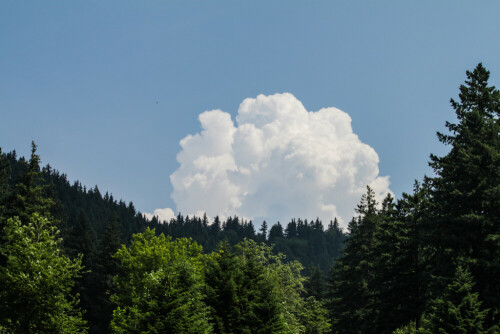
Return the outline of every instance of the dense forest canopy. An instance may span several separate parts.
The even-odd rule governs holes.
[[[318,219],[296,218],[284,225],[278,222],[269,227],[266,221],[257,232],[253,223],[235,216],[224,219],[179,215],[168,222],[147,219],[130,203],[115,199],[108,193],[102,194],[98,187],[87,188],[77,181],[71,184],[66,176],[49,166],[41,168],[35,143],[29,160],[0,150],[0,333],[352,333],[500,333],[500,91],[488,84],[489,73],[480,63],[460,87],[459,100],[450,100],[458,121],[446,123],[448,133],[438,133],[438,140],[451,149],[443,156],[430,155],[434,175],[415,182],[414,189],[397,200],[389,195],[379,204],[370,186],[361,198],[347,231],[340,229],[336,219],[324,224]]]

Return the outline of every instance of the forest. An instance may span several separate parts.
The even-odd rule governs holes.
[[[170,221],[148,220],[132,204],[116,199],[107,192],[102,194],[98,187],[88,188],[77,181],[71,184],[66,175],[47,165],[43,168],[34,142],[29,159],[0,150],[0,333],[371,333],[500,333],[500,91],[488,83],[490,74],[480,63],[474,70],[466,72],[467,79],[459,89],[458,100],[450,99],[456,122],[446,122],[447,133],[437,133],[438,140],[450,150],[443,156],[429,155],[433,174],[415,182],[412,190],[396,199],[389,195],[380,203],[376,202],[374,191],[368,186],[346,231],[341,229],[337,221],[323,222],[314,217],[293,219],[285,224],[278,222],[271,226],[265,221],[257,232],[253,223],[235,216],[226,219],[179,215]]]

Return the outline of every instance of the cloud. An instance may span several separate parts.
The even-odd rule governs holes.
[[[189,135],[180,141],[181,149],[177,156],[180,166],[170,177],[173,188],[172,197],[179,211],[186,215],[205,212],[212,217],[216,215],[223,217],[238,215],[258,222],[264,219],[271,223],[278,221],[286,223],[293,217],[312,219],[319,217],[324,223],[336,217],[345,225],[354,214],[354,209],[369,184],[375,191],[380,202],[389,191],[389,176],[379,176],[378,155],[369,145],[362,143],[352,129],[350,115],[336,108],[325,108],[315,112],[307,111],[301,102],[291,94],[285,93],[268,96],[260,95],[255,98],[247,98],[240,104],[235,125],[229,113],[218,110],[206,111],[199,115],[202,131],[194,135]],[[173,211],[169,209],[168,214],[173,216]]]
[[[153,217],[157,217],[157,219],[161,222],[165,222],[163,221],[169,222],[171,219],[176,217],[175,213],[174,212],[171,208],[166,208],[162,209],[155,209],[153,214],[149,213],[143,213],[144,217],[149,220],[153,219]]]

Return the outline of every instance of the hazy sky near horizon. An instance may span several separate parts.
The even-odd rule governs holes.
[[[390,190],[397,196],[411,191],[414,180],[432,172],[427,165],[429,153],[444,154],[447,150],[437,140],[435,131],[443,131],[445,121],[455,119],[448,99],[456,97],[468,71],[481,62],[491,73],[491,83],[500,87],[499,1],[427,1],[413,2],[393,1],[146,1],[4,1],[0,2],[0,146],[3,151],[16,150],[19,155],[28,155],[32,139],[37,143],[43,164],[48,164],[89,186],[98,185],[101,190],[133,203],[143,213],[166,207],[174,210],[236,213],[251,218],[283,219],[284,211],[307,218],[337,214],[347,219],[363,183],[375,184],[382,194]],[[342,202],[344,192],[352,194],[350,202]],[[287,120],[294,120],[296,126],[287,125]]]

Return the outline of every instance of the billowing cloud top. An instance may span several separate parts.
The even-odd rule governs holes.
[[[258,222],[265,218],[270,224],[279,221],[286,223],[293,217],[312,219],[318,217],[325,223],[336,217],[345,225],[353,216],[356,205],[369,184],[375,191],[379,201],[389,192],[389,177],[379,177],[378,156],[374,149],[360,141],[351,126],[351,119],[348,114],[336,108],[325,108],[315,112],[308,112],[300,101],[291,94],[286,93],[245,99],[240,105],[235,125],[229,113],[218,110],[207,111],[199,115],[202,131],[194,135],[189,135],[180,141],[181,150],[176,157],[180,166],[170,177],[173,188],[172,197],[177,206],[177,210],[185,214],[191,214],[226,217],[236,215]]]
[[[144,213],[143,215],[146,219],[150,220],[154,218],[152,217],[157,217],[157,219],[161,222],[168,222],[172,219],[176,217],[174,212],[171,208],[167,208],[161,209],[155,209],[153,214],[149,213]]]

